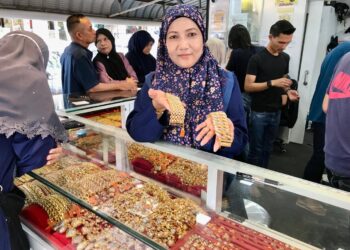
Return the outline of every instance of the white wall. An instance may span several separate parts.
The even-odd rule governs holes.
[[[307,117],[309,112],[309,109],[320,71],[321,64],[326,54],[326,49],[331,37],[337,31],[337,22],[334,10],[334,8],[329,6],[324,6],[323,0],[310,0],[308,10],[309,14],[307,28],[305,37],[304,48],[301,66],[299,84],[299,92],[300,96],[298,120],[291,132],[289,140],[298,143],[303,143]],[[307,70],[309,73],[305,80],[305,74]],[[303,85],[306,79],[307,85]]]

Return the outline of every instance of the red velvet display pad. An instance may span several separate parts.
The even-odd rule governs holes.
[[[34,227],[36,231],[56,248],[59,249],[65,249],[70,250],[75,248],[71,243],[71,239],[69,239],[63,234],[50,230],[47,222],[49,217],[45,210],[40,206],[36,204],[32,204],[24,208],[21,213],[21,217],[22,217]]]
[[[135,159],[131,161],[134,171],[139,173],[143,175],[159,181],[181,190],[199,197],[201,194],[201,190],[206,190],[206,187],[195,185],[197,186],[193,186],[187,185],[182,183],[180,178],[176,175],[172,174],[154,173],[153,170],[153,164],[145,159],[143,158],[135,158]]]
[[[196,235],[200,237],[204,240],[206,240],[213,244],[221,244],[221,249],[225,249],[256,250],[272,250],[276,249],[283,250],[290,250],[295,249],[289,245],[257,231],[249,228],[233,221],[229,219],[210,213],[212,219],[207,225],[203,226],[198,224],[190,231],[185,235],[185,237],[178,241],[177,240],[176,244],[170,249],[175,250],[183,249],[184,245],[188,242],[191,236]]]

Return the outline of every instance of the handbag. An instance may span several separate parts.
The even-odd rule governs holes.
[[[11,250],[25,250],[30,249],[29,242],[23,229],[20,220],[19,215],[25,203],[25,194],[21,190],[16,187],[14,187],[12,191],[5,193],[0,191],[0,207],[4,214],[10,238]]]

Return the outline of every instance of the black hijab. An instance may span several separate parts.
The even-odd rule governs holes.
[[[145,75],[155,70],[156,68],[156,60],[151,54],[147,55],[143,53],[143,49],[147,46],[149,42],[154,42],[154,40],[148,32],[143,30],[141,30],[134,33],[130,39],[128,45],[128,52],[126,56],[129,62],[135,71],[137,75],[139,82],[143,83],[145,79]]]
[[[96,66],[97,61],[98,62],[102,63],[106,69],[108,75],[114,80],[124,80],[128,77],[128,73],[122,60],[118,53],[116,52],[115,45],[115,40],[111,32],[105,28],[101,28],[96,31],[96,39],[95,44],[97,44],[97,39],[100,34],[104,35],[111,41],[112,45],[112,49],[110,53],[108,55],[98,52],[93,61]]]

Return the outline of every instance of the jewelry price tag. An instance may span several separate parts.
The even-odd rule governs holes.
[[[206,215],[201,213],[197,213],[196,218],[196,222],[202,225],[206,225],[211,219],[212,218]]]
[[[87,101],[76,101],[71,103],[74,105],[77,106],[91,104]]]

